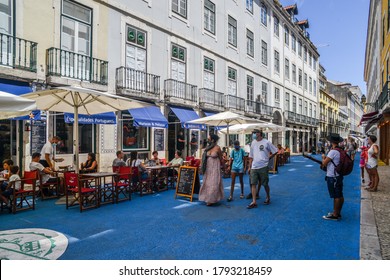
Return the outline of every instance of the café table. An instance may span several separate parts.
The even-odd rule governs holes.
[[[80,177],[84,179],[90,180],[90,183],[89,183],[91,187],[96,187],[98,190],[98,206],[103,205],[101,204],[114,203],[115,201],[115,195],[113,183],[115,178],[118,174],[113,172],[96,172],[94,173],[90,173],[80,174]],[[90,184],[94,181],[94,185]],[[110,179],[111,177],[111,180],[107,180]]]
[[[155,166],[148,166],[145,168],[149,171],[150,171],[154,189],[158,191],[163,191],[168,189],[168,169],[172,168],[171,166],[157,165]]]

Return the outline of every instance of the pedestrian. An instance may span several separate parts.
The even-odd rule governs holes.
[[[327,137],[331,144],[331,148],[327,155],[323,154],[322,157],[322,167],[326,167],[326,175],[325,179],[327,183],[328,190],[330,197],[334,199],[333,207],[333,211],[323,216],[324,219],[329,220],[334,220],[336,221],[341,219],[341,212],[344,201],[343,192],[343,176],[337,173],[336,167],[340,162],[340,152],[335,148],[339,148],[339,143],[343,142],[343,138],[338,135],[340,134],[332,133]]]
[[[368,152],[367,154],[368,148],[366,146],[362,146],[361,148],[361,152],[359,166],[361,170],[361,181],[364,185],[365,182],[364,175],[365,172],[364,171],[366,164],[366,163],[368,159]]]
[[[202,157],[202,163],[203,183],[201,187],[199,192],[199,196],[198,200],[206,202],[206,206],[211,206],[224,198],[224,193],[221,175],[221,168],[222,152],[220,146],[216,145],[219,138],[216,134],[208,136],[209,144],[204,151]]]
[[[231,184],[230,195],[228,199],[226,200],[229,202],[233,200],[233,196],[235,184],[236,177],[238,174],[240,183],[241,191],[240,199],[244,199],[244,183],[243,179],[244,171],[244,163],[245,151],[240,146],[240,142],[236,140],[235,142],[234,140],[234,148],[231,152],[230,154],[229,167],[231,174]]]
[[[183,131],[179,131],[178,135],[177,136],[177,140],[176,147],[178,151],[183,152],[185,144],[185,140],[184,136]]]
[[[113,160],[112,166],[115,167],[126,166],[126,164],[124,160],[123,161],[124,155],[125,154],[121,151],[117,151],[116,154],[117,157]]]
[[[347,152],[347,153],[351,158],[353,161],[355,156],[356,150],[355,152],[356,148],[356,145],[354,139],[353,140],[350,136],[348,139],[348,141],[346,146]]]
[[[61,138],[57,136],[54,136],[50,139],[49,139],[43,147],[40,154],[44,156],[44,159],[41,159],[40,162],[44,167],[48,167],[53,170],[54,170],[54,162],[60,162],[64,160],[60,158],[56,159],[55,160],[54,153],[54,149],[58,142],[61,141]]]
[[[369,175],[370,181],[369,186],[365,189],[371,192],[376,192],[378,187],[379,181],[379,176],[377,168],[378,164],[378,162],[379,148],[377,144],[375,144],[377,140],[377,137],[371,134],[368,138],[368,143],[370,147],[368,150],[368,159],[366,165],[366,169]]]
[[[263,138],[263,133],[260,129],[256,129],[252,131],[253,135],[252,134],[253,139],[250,150],[249,158],[249,162],[250,166],[249,168],[251,187],[252,201],[247,207],[248,209],[257,208],[256,197],[256,187],[259,183],[264,186],[266,193],[266,199],[263,204],[267,205],[270,204],[270,192],[269,183],[268,168],[269,160],[277,154],[278,150],[271,142]]]
[[[196,152],[198,148],[198,140],[195,133],[192,133],[191,135],[192,137],[190,143],[190,147],[191,153],[190,155],[195,157]]]

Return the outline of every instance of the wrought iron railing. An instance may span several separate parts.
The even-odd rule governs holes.
[[[178,81],[178,80],[169,79],[164,81],[164,89],[165,97],[173,97],[178,98],[189,101],[196,102],[197,102],[197,86]]]
[[[8,66],[16,69],[20,69],[32,72],[37,72],[37,43],[9,35],[0,33],[0,65]]]
[[[233,109],[241,111],[244,111],[245,109],[245,100],[246,99],[231,95],[227,95],[226,94],[225,99],[226,97],[225,104],[226,109]]]
[[[160,76],[155,75],[140,71],[130,68],[124,67],[120,67],[116,69],[116,87],[119,89],[127,89],[132,91],[149,93],[159,95],[160,91]]]
[[[272,107],[260,102],[250,100],[246,100],[246,106],[245,111],[249,113],[253,113],[257,114],[262,115],[272,116]]]
[[[390,96],[389,85],[389,81],[387,81],[384,86],[380,95],[377,102],[378,105],[376,109],[377,110],[383,109],[387,103],[388,104],[390,101]]]
[[[199,88],[199,101],[202,106],[205,106],[210,105],[220,107],[224,107],[225,105],[224,93],[214,91],[214,90],[209,89],[205,88],[201,88],[200,90]]]
[[[47,66],[48,76],[57,76],[71,78],[75,79],[88,81],[92,83],[96,83],[100,84],[107,85],[108,81],[108,62],[103,60],[80,54],[52,47],[54,48],[47,49]]]

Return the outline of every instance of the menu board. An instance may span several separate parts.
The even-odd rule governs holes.
[[[155,129],[154,132],[154,150],[159,151],[164,151],[164,129]]]
[[[30,154],[32,154],[36,152],[40,152],[45,144],[47,140],[46,133],[46,121],[38,120],[34,120],[33,122],[32,120],[31,131],[30,147],[31,151]]]
[[[269,173],[274,173],[272,174],[278,173],[278,165],[277,167],[278,159],[278,155],[276,155],[271,158],[270,158],[268,166],[269,170]]]
[[[192,202],[193,196],[194,193],[198,193],[199,191],[200,184],[199,177],[197,173],[197,167],[185,166],[183,166],[179,168],[179,172],[176,186],[176,190],[175,199],[177,195],[178,196],[182,196],[190,198],[191,203]]]

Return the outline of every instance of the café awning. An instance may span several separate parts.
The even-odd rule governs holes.
[[[129,109],[129,113],[130,113],[134,120],[134,126],[141,127],[149,127],[164,128],[168,128],[168,122],[164,115],[163,115],[158,107],[154,106],[150,106],[148,107],[133,109]]]
[[[78,117],[78,123],[81,124],[116,124],[116,116],[114,112],[109,112],[105,113],[90,115],[79,114]],[[74,121],[74,114],[72,113],[64,113],[64,119],[66,123],[73,123]]]
[[[202,124],[193,124],[185,123],[199,118],[198,114],[192,109],[179,107],[171,106],[171,109],[180,121],[183,128],[192,129],[198,129],[205,130],[206,126]]]

